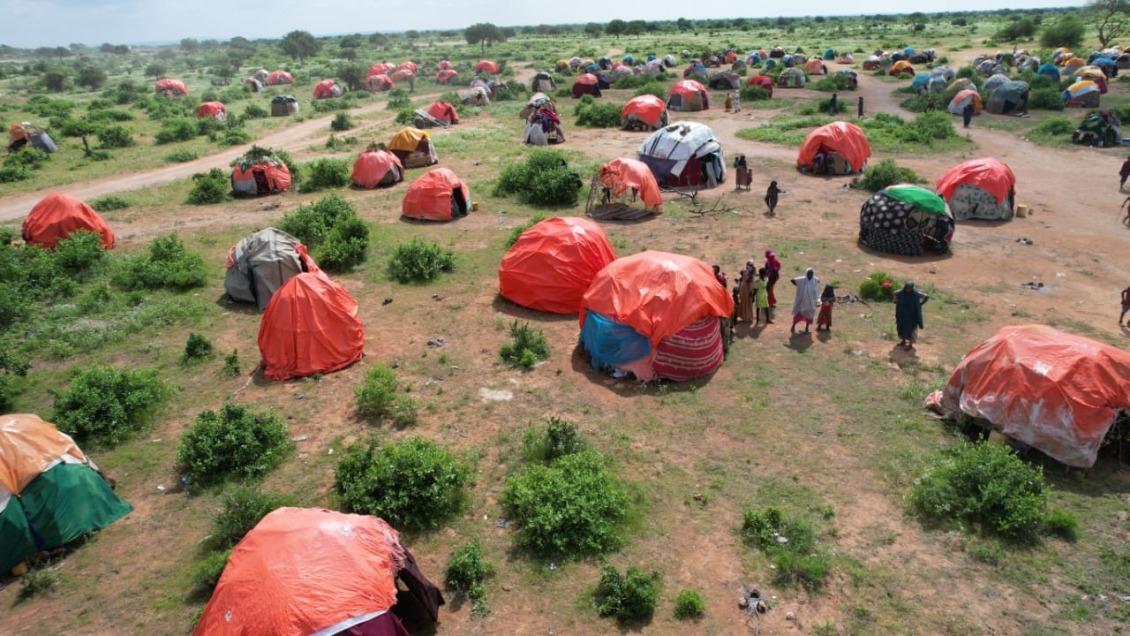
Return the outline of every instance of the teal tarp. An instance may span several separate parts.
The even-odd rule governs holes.
[[[6,576],[9,570],[37,551],[35,547],[34,541],[22,506],[17,498],[4,495],[0,497],[8,497],[6,503],[0,502],[3,507],[0,511],[0,577]]]
[[[45,548],[60,547],[107,526],[132,511],[132,506],[118,497],[102,477],[85,465],[61,463],[42,474],[30,483],[20,495],[29,523]]]

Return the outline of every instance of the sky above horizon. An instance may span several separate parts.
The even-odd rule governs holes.
[[[683,17],[695,19],[723,18],[902,13],[1020,8],[1014,0],[920,0],[911,6],[903,0],[871,0],[865,3],[819,0],[774,7],[771,13],[745,2],[722,0],[706,5],[689,5],[683,0],[648,0],[646,16],[633,9],[632,3],[609,3],[605,0],[575,0],[558,6],[568,11],[555,11],[542,3],[514,0],[275,0],[259,3],[242,3],[222,0],[0,0],[0,43],[16,47],[63,46],[73,43],[96,45],[106,42],[132,44],[177,41],[184,37],[224,40],[238,35],[250,38],[276,38],[293,29],[304,29],[317,35],[401,31],[412,29],[459,29],[476,22],[491,22],[506,26],[589,21],[606,22],[612,18],[662,20]],[[1044,8],[1080,5],[1082,0],[1025,0],[1023,8]]]

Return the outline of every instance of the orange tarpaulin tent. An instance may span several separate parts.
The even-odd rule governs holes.
[[[391,64],[385,63],[374,63],[369,69],[366,76],[379,75],[386,75],[397,68]]]
[[[899,60],[891,65],[888,73],[889,75],[910,74],[915,74],[915,70],[909,62],[905,60]]]
[[[451,69],[441,69],[436,71],[435,80],[437,83],[446,84],[458,78],[459,74],[455,71]]]
[[[494,75],[498,74],[501,72],[498,64],[490,60],[481,60],[475,65],[473,69],[475,73],[483,72]]]
[[[93,466],[71,437],[57,430],[56,426],[32,414],[9,414],[0,416],[0,488],[8,493],[20,493],[34,480],[65,456],[74,463]]]
[[[358,305],[345,289],[331,280],[323,272],[298,274],[285,283],[272,297],[262,318],[258,338],[265,376],[270,379],[281,380],[335,371],[351,365],[362,357],[364,341],[363,328],[357,316]]]
[[[1005,327],[968,353],[955,369],[942,393],[941,405],[945,410],[987,420],[993,428],[1044,453],[1065,464],[1084,468],[1093,466],[1104,438],[1121,411],[1130,413],[1130,352],[1094,340],[1041,325]]]
[[[428,115],[438,120],[451,124],[458,124],[459,120],[457,112],[455,108],[451,103],[441,100],[437,100],[430,105],[427,110]]]
[[[83,230],[94,232],[101,235],[103,249],[111,249],[116,241],[113,232],[98,213],[86,203],[67,194],[55,193],[47,196],[34,206],[23,222],[22,235],[26,242],[50,249],[73,232]]]
[[[446,60],[441,60],[437,65],[437,70],[443,70],[450,69],[454,68],[450,61]]]
[[[763,75],[753,75],[747,81],[747,86],[756,86],[760,87],[766,91],[772,96],[774,87],[774,82],[771,77]]]
[[[337,84],[335,80],[331,79],[324,79],[316,84],[313,91],[313,97],[316,99],[324,99],[337,97],[341,94],[335,90]]]
[[[339,513],[329,510],[286,507],[269,512],[234,548],[194,631],[197,636],[308,636],[312,634],[408,634],[399,620],[391,611],[398,599],[397,574],[414,561],[400,543],[398,532],[376,516]],[[435,598],[441,605],[444,599],[435,591]],[[434,589],[426,579],[422,582]]]
[[[286,164],[281,162],[275,163],[265,161],[248,165],[244,168],[237,162],[233,167],[231,179],[235,194],[264,195],[289,191],[292,184],[292,176]]]
[[[620,197],[630,190],[650,209],[658,209],[663,201],[659,187],[653,173],[644,162],[633,159],[615,159],[603,165],[598,174],[598,178],[603,185],[610,190],[613,196]]]
[[[406,82],[414,78],[416,74],[412,71],[407,69],[397,69],[389,78],[394,82]]]
[[[816,129],[809,133],[802,145],[798,155],[797,166],[811,166],[815,156],[822,149],[840,154],[850,165],[853,172],[859,172],[872,154],[864,131],[858,126],[849,122],[836,121]]]
[[[524,232],[504,256],[498,270],[500,295],[518,305],[539,311],[562,314],[575,314],[579,310],[582,297],[597,273],[617,257],[602,228],[590,220],[574,217],[555,217],[539,222]]]
[[[225,106],[222,102],[214,101],[202,103],[198,109],[197,116],[198,119],[208,118],[221,119],[226,115],[226,110]]]
[[[397,68],[399,70],[406,70],[412,72],[414,75],[418,70],[418,65],[413,62],[409,61],[405,61],[398,65]]]
[[[293,76],[288,72],[281,70],[277,70],[268,74],[266,83],[269,85],[275,85],[292,84],[294,80]]]
[[[381,74],[367,76],[366,83],[370,91],[384,91],[391,90],[394,86],[393,82],[389,76]]]
[[[983,158],[970,160],[957,165],[945,173],[936,183],[936,193],[948,202],[955,187],[961,184],[966,184],[978,186],[995,197],[998,203],[1003,202],[1008,196],[1016,181],[1013,171],[1004,163],[994,158]]]
[[[653,128],[660,128],[663,124],[667,106],[662,99],[653,95],[641,95],[629,100],[621,110],[621,116],[622,120],[634,115]]]
[[[189,92],[185,84],[179,80],[168,78],[158,80],[155,84],[155,91],[167,95],[188,95]]]
[[[454,219],[452,211],[453,199],[457,191],[464,204],[464,209],[470,208],[470,192],[465,183],[448,168],[436,168],[424,174],[409,186],[402,203],[402,214],[406,217],[420,220],[445,221]]]
[[[363,152],[355,161],[352,173],[352,183],[359,187],[369,189],[375,188],[381,185],[391,185],[402,180],[403,166],[399,158],[390,152],[380,150]],[[392,171],[396,176],[386,181],[386,177]]]
[[[709,95],[704,85],[696,80],[686,79],[675,82],[669,89],[667,104],[673,110],[705,110],[709,108]],[[681,106],[677,109],[672,103],[672,97],[678,97]]]
[[[710,266],[701,260],[684,255],[655,251],[647,251],[615,260],[597,274],[582,300],[580,323],[583,328],[587,309],[598,313],[610,320],[629,327],[650,341],[652,347],[658,347],[661,341],[699,320],[708,316],[727,317],[733,313],[734,304],[730,292],[717,282]]]
[[[804,70],[807,74],[814,75],[822,75],[826,73],[822,59],[817,58],[812,58],[805,63]]]

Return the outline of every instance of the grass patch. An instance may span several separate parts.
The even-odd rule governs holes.
[[[398,385],[394,370],[386,365],[377,363],[366,369],[363,385],[354,388],[358,412],[368,419],[377,420],[389,420],[394,426],[401,428],[414,425],[417,419],[417,403],[412,397],[398,392]]]
[[[679,591],[676,597],[675,602],[674,616],[680,620],[688,620],[700,618],[705,615],[705,602],[699,592],[693,589],[684,589]]]
[[[810,522],[798,516],[788,516],[778,508],[771,506],[760,509],[747,509],[743,514],[741,536],[745,543],[760,550],[774,563],[776,570],[775,577],[777,582],[782,584],[799,585],[811,590],[821,589],[830,570],[830,557],[818,546],[816,531]]]

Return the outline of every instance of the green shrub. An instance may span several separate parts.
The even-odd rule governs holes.
[[[330,125],[331,130],[338,132],[346,131],[355,127],[355,124],[351,118],[345,113],[337,113],[331,122]]]
[[[393,89],[388,93],[387,110],[399,110],[411,107],[411,100],[406,92],[402,89]],[[455,104],[459,102],[451,102]]]
[[[205,486],[221,482],[229,478],[244,479],[259,478],[277,466],[293,447],[293,443],[289,438],[286,424],[281,418],[266,412],[256,413],[241,405],[227,404],[218,412],[207,410],[198,415],[192,428],[182,435],[177,454],[177,464],[193,482]]]
[[[1028,131],[1027,136],[1031,140],[1043,143],[1047,143],[1057,141],[1064,141],[1070,138],[1076,128],[1076,124],[1072,122],[1069,118],[1062,116],[1054,116],[1046,119],[1037,124]]]
[[[190,571],[189,576],[194,594],[201,597],[209,597],[221,577],[231,553],[231,549],[227,550],[210,552],[205,558],[195,564]]]
[[[106,367],[94,366],[81,371],[73,377],[66,391],[55,396],[54,409],[54,421],[60,430],[82,441],[88,440],[106,446],[115,446],[146,426],[165,401],[169,392],[168,387],[158,379],[156,372],[150,369],[123,370]]]
[[[599,102],[591,99],[590,94],[584,97],[590,100],[586,104],[583,98],[576,106],[574,112],[577,117],[575,125],[600,128],[614,128],[619,127],[621,120],[620,113],[622,105],[606,102]]]
[[[893,302],[895,293],[898,289],[897,285],[893,278],[884,272],[874,272],[867,277],[860,285],[859,292],[860,297],[867,301],[889,302]]]
[[[786,516],[780,509],[771,506],[761,509],[748,509],[744,511],[741,535],[745,543],[760,550],[773,561],[776,571],[776,581],[782,584],[801,585],[809,589],[817,589],[822,586],[830,568],[827,556],[817,544],[816,531],[808,521],[799,517]]]
[[[869,166],[865,169],[861,178],[853,187],[867,190],[873,192],[877,192],[889,186],[904,183],[921,183],[925,181],[911,169],[898,166],[893,160],[886,159],[876,164]]]
[[[226,199],[230,189],[230,180],[219,168],[213,168],[205,173],[197,173],[192,176],[193,186],[187,197],[187,202],[194,205],[203,205],[221,203]]]
[[[178,290],[184,290],[204,286],[207,282],[206,268],[202,257],[197,253],[188,251],[175,233],[154,239],[150,244],[146,253],[127,257],[119,261],[118,267],[112,278],[112,282],[119,287],[130,290],[168,288]]]
[[[643,84],[635,91],[634,96],[651,95],[655,96],[661,99],[665,99],[667,92],[663,85],[656,81],[650,81]],[[570,89],[563,89],[565,92],[565,96],[570,96]]]
[[[449,559],[445,571],[445,585],[449,588],[470,598],[476,609],[475,613],[481,615],[486,613],[485,589],[484,584],[486,579],[493,575],[493,567],[484,560],[481,548],[477,540],[473,539],[456,550]]]
[[[103,262],[106,258],[106,253],[102,246],[102,238],[100,234],[83,230],[72,233],[58,243],[52,253],[56,264],[68,273],[73,274],[89,271]]]
[[[196,135],[207,136],[213,140],[228,127],[232,120],[225,122],[208,117],[208,118],[199,119],[195,120]]]
[[[214,138],[221,146],[235,146],[249,143],[252,139],[251,135],[245,130],[241,128],[228,128]]]
[[[637,89],[642,88],[651,84],[658,84],[658,77],[654,75],[646,75],[642,74],[638,75],[625,75],[616,79],[612,84],[613,88],[620,89]]]
[[[831,114],[831,98],[818,100],[814,103],[808,103],[800,109],[799,114],[804,115]],[[838,99],[837,97],[835,113],[844,113],[847,109],[847,105],[846,100]]]
[[[252,103],[247,106],[243,112],[242,117],[245,119],[254,119],[265,118],[269,116],[269,113],[267,109],[257,104]]]
[[[27,145],[14,152],[8,152],[3,161],[3,166],[15,169],[36,170],[40,168],[49,161],[50,155],[36,148]]]
[[[156,144],[165,144],[190,140],[197,136],[197,125],[193,120],[182,117],[163,121],[155,136]]]
[[[1049,512],[1045,522],[1045,532],[1050,535],[1056,536],[1070,542],[1074,542],[1077,540],[1080,526],[1078,519],[1071,513],[1061,509],[1054,509]]]
[[[705,614],[705,603],[701,595],[697,590],[691,589],[682,589],[676,597],[674,614],[677,619],[682,620],[693,619],[701,617]]]
[[[471,475],[469,467],[454,457],[449,451],[423,438],[414,437],[382,446],[355,444],[346,450],[336,469],[335,490],[343,509],[349,512],[374,515],[386,520],[393,526],[413,531],[435,528],[459,512],[465,503],[467,485]]]
[[[0,168],[0,183],[12,183],[28,179],[32,176],[32,172],[25,167],[21,166],[4,166]]]
[[[366,261],[370,234],[370,225],[355,214],[339,221],[331,227],[324,240],[314,251],[315,261],[324,269],[331,272],[346,271]]]
[[[950,100],[946,100],[944,94],[934,93],[924,93],[915,95],[904,100],[899,104],[904,108],[910,111],[918,113],[939,110],[944,110],[947,106]]]
[[[187,150],[177,150],[165,156],[164,161],[172,163],[182,163],[192,161],[198,158],[197,153]]]
[[[524,223],[512,229],[505,244],[506,249],[512,247],[525,231],[529,229],[541,221],[547,218],[545,215],[535,214]]]
[[[774,558],[774,564],[776,568],[775,580],[780,584],[799,585],[811,590],[819,589],[823,584],[830,571],[829,558],[821,553],[802,554],[795,551],[782,551]]]
[[[501,346],[500,353],[501,359],[512,366],[530,369],[538,362],[549,358],[549,347],[543,330],[530,326],[528,322],[519,324],[516,319],[510,326],[512,341]]]
[[[192,331],[188,336],[182,358],[182,362],[187,363],[193,361],[204,359],[211,356],[213,349],[212,342],[206,337]]]
[[[1042,48],[1051,49],[1062,47],[1077,49],[1082,45],[1086,27],[1080,19],[1070,14],[1063,14],[1054,23],[1047,25],[1040,34],[1039,41]]]
[[[453,252],[443,249],[437,244],[418,237],[414,237],[407,242],[397,245],[389,257],[387,269],[389,278],[400,283],[427,282],[437,278],[441,272],[452,272],[456,266]]]
[[[28,571],[21,579],[21,585],[17,595],[17,603],[25,601],[53,590],[60,580],[58,572],[53,569],[44,568]]]
[[[386,416],[396,398],[398,387],[398,383],[394,371],[386,365],[379,363],[371,366],[367,369],[364,378],[363,384],[354,388],[356,405],[359,412],[366,418],[377,419]]]
[[[209,536],[209,543],[216,548],[221,550],[233,548],[260,520],[275,509],[295,505],[294,497],[290,495],[276,495],[264,493],[256,485],[237,485],[225,491],[221,501],[221,510],[212,518],[212,530]]]
[[[127,112],[121,110],[105,108],[88,110],[86,120],[93,122],[125,122],[133,120],[133,115]]]
[[[593,451],[584,451],[559,457],[549,465],[531,465],[507,479],[500,501],[503,508],[519,525],[515,538],[519,546],[540,557],[576,557],[604,553],[618,548],[623,542],[622,527],[627,515],[628,495],[618,481],[604,466],[604,459]]]
[[[1031,91],[1028,104],[1031,109],[1044,110],[1061,111],[1065,109],[1065,105],[1058,90],[1054,88],[1038,88]]]
[[[318,191],[329,188],[338,188],[347,186],[350,182],[350,163],[344,159],[324,158],[307,163],[302,166],[302,171],[305,176],[300,189],[304,192]]]
[[[332,229],[344,220],[356,217],[356,213],[351,204],[337,194],[330,194],[309,205],[299,207],[292,213],[284,216],[278,228],[296,237],[309,247],[313,248],[322,244]]]
[[[416,119],[416,111],[410,107],[406,108],[403,108],[398,111],[394,119],[394,123],[405,125],[412,125]]]
[[[594,604],[600,616],[607,617],[614,617],[621,623],[645,622],[651,619],[658,601],[661,577],[658,572],[647,572],[635,567],[628,567],[623,575],[614,567],[606,563],[601,566],[600,576],[593,595]]]
[[[109,125],[103,127],[98,131],[97,136],[100,146],[104,148],[123,148],[131,146],[134,144],[130,131],[127,127],[120,125]]]
[[[224,358],[224,365],[221,371],[221,374],[227,377],[236,377],[240,375],[241,371],[238,353],[238,350],[234,350]]]
[[[92,208],[98,212],[102,213],[124,209],[129,207],[129,202],[125,199],[119,196],[113,195],[108,195],[88,202]]]
[[[742,100],[745,101],[761,101],[770,99],[771,96],[769,92],[760,86],[755,86],[746,85],[741,88],[739,93]]]
[[[1044,531],[1048,515],[1047,506],[1048,492],[1041,469],[1027,464],[1006,446],[988,443],[971,443],[958,446],[942,454],[915,480],[907,499],[910,509],[929,522],[943,525],[956,524],[1016,542],[1032,542]]]
[[[523,453],[528,460],[550,462],[562,456],[581,452],[586,449],[586,444],[579,430],[574,424],[556,417],[549,417],[543,430],[531,427],[525,431],[523,442]]]
[[[575,204],[582,186],[582,182],[579,175],[569,167],[565,154],[558,149],[534,149],[524,163],[510,164],[504,167],[494,190],[494,196],[518,195],[532,205],[544,206],[571,205]]]
[[[850,77],[843,75],[833,74],[822,78],[811,85],[812,89],[825,92],[850,91],[856,89]]]

